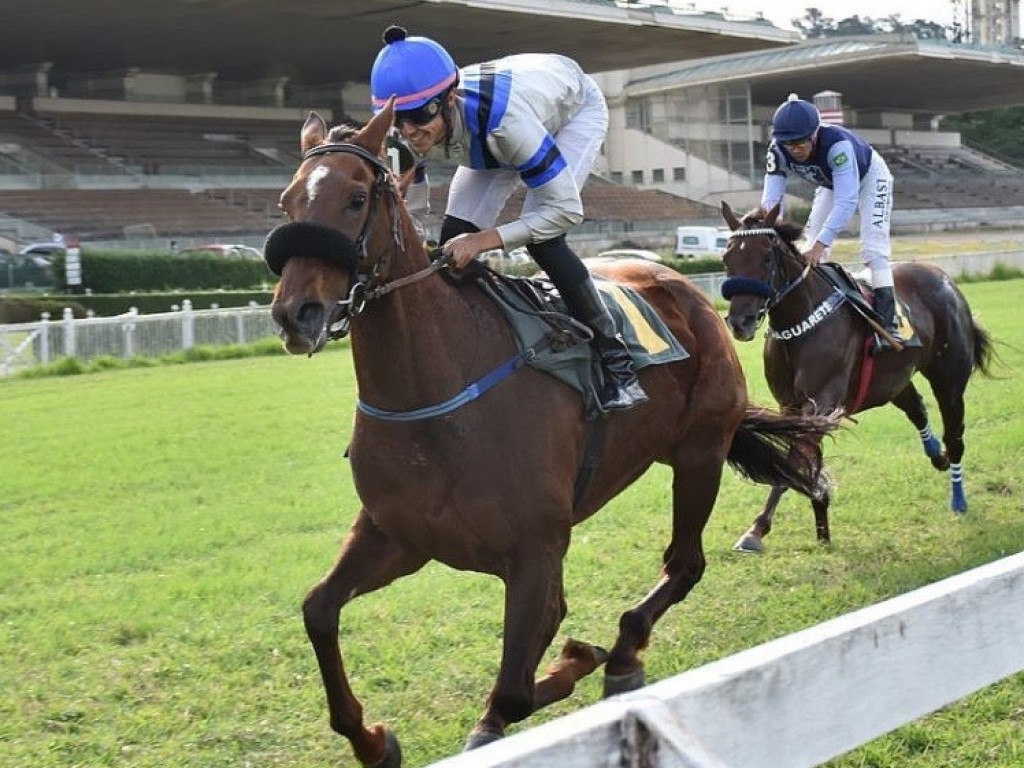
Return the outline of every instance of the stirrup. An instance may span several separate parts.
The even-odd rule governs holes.
[[[624,382],[616,382],[608,376],[599,398],[599,406],[602,411],[626,410],[647,402],[649,398],[636,377]]]
[[[886,352],[895,351],[895,349],[886,337],[877,332],[874,332],[874,344],[871,351],[872,357]],[[887,329],[890,336],[901,345],[907,343],[897,329]]]

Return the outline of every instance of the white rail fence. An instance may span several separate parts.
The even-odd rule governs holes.
[[[65,309],[61,320],[51,320],[46,314],[39,322],[0,325],[0,377],[28,367],[48,363],[60,357],[70,357],[87,360],[103,357],[131,358],[136,356],[153,357],[189,349],[197,345],[243,344],[276,335],[277,327],[271,318],[269,307],[252,304],[246,307],[194,310],[186,299],[179,310],[142,316],[134,309],[120,316],[75,319],[69,309]]]
[[[586,709],[487,746],[437,762],[432,768],[775,768],[811,768],[1024,669],[1024,551],[873,606],[862,609]]]

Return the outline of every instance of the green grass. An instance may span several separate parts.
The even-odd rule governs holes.
[[[299,606],[304,592],[332,563],[340,539],[358,508],[345,459],[356,387],[346,346],[309,359],[271,356],[0,381],[0,766],[57,766],[285,766],[354,765],[348,745],[329,730],[316,666],[303,633]],[[649,681],[657,680],[1024,548],[1022,383],[1024,337],[1016,305],[1024,280],[965,285],[977,315],[1001,343],[1002,379],[975,378],[968,391],[966,482],[971,511],[961,520],[948,513],[948,479],[929,468],[913,429],[893,407],[870,412],[827,447],[835,480],[832,549],[816,546],[809,506],[797,498],[784,498],[764,557],[736,557],[729,547],[760,508],[765,490],[728,475],[705,537],[709,566],[703,583],[659,623],[646,656]],[[496,580],[435,565],[343,610],[341,636],[347,667],[370,720],[385,720],[397,730],[411,768],[459,751],[493,681],[500,653],[502,591]],[[668,471],[657,467],[576,532],[565,569],[569,612],[551,654],[568,635],[608,645],[620,614],[654,584],[668,533]],[[835,761],[836,768],[1019,767],[1024,761],[1019,733],[1024,725],[1024,675],[1018,675]],[[583,682],[570,699],[532,718],[517,731],[600,700],[600,678]],[[769,404],[757,342],[739,347],[754,397]],[[753,726],[770,732],[773,712]]]

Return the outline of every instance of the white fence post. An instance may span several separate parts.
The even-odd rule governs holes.
[[[63,326],[64,342],[63,347],[65,356],[73,359],[76,355],[76,338],[74,316],[72,309],[66,306],[63,310]]]
[[[50,362],[49,338],[50,312],[43,312],[41,315],[41,323],[39,353],[39,364],[45,364]]]
[[[129,359],[135,356],[135,339],[136,325],[135,321],[138,315],[138,308],[133,306],[129,308],[128,319],[122,324],[123,346],[123,355],[125,359]]]
[[[185,299],[182,303],[182,347],[187,350],[194,346],[194,319],[193,306],[191,300]]]

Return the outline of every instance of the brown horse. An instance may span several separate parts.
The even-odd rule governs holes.
[[[728,276],[721,290],[730,303],[726,322],[737,340],[749,341],[766,315],[768,319],[764,356],[766,381],[784,413],[804,413],[841,408],[847,416],[891,402],[903,411],[918,431],[926,454],[937,471],[951,471],[951,510],[960,515],[968,509],[963,483],[964,390],[975,369],[988,375],[993,352],[990,337],[973,318],[967,302],[952,280],[940,268],[924,263],[898,263],[893,269],[897,295],[905,306],[920,344],[873,357],[869,348],[871,329],[862,315],[855,311],[818,268],[810,268],[794,243],[803,232],[800,226],[778,220],[779,206],[760,218],[756,211],[739,220],[724,202],[722,214],[733,232],[723,256]],[[773,515],[785,488],[778,486],[771,490],[763,511],[734,547],[741,551],[763,552],[762,538],[771,530]],[[943,424],[942,445],[933,433],[924,402],[910,378],[918,371],[928,380],[939,407]],[[823,477],[812,503],[819,542],[829,543],[828,488]]]
[[[348,458],[362,505],[333,567],[304,600],[304,622],[323,677],[332,729],[346,737],[363,765],[400,766],[398,738],[380,723],[368,728],[345,672],[338,640],[340,610],[345,604],[437,560],[455,568],[493,574],[505,583],[504,641],[499,674],[467,748],[501,737],[507,726],[570,694],[578,680],[606,662],[606,690],[613,692],[643,685],[641,650],[647,645],[654,623],[698,583],[706,566],[701,541],[726,461],[752,479],[811,493],[818,470],[793,447],[834,429],[838,420],[781,415],[753,407],[727,330],[711,304],[688,281],[664,266],[634,262],[603,267],[603,274],[628,284],[654,306],[691,355],[687,360],[644,368],[642,378],[651,403],[588,423],[578,391],[530,366],[516,368],[517,346],[501,308],[475,283],[445,279],[443,260],[431,261],[380,152],[394,115],[390,104],[360,131],[328,130],[320,117],[312,113],[301,129],[302,162],[280,201],[289,221],[268,236],[267,263],[280,278],[271,310],[290,352],[313,355],[343,328],[349,330],[360,399]],[[570,640],[545,675],[533,677],[566,612],[562,575],[571,529],[640,477],[655,460],[673,467],[672,532],[658,584],[634,607],[624,612],[612,650]],[[582,490],[575,488],[596,424],[601,424],[600,461]],[[514,371],[495,383],[497,370]]]

